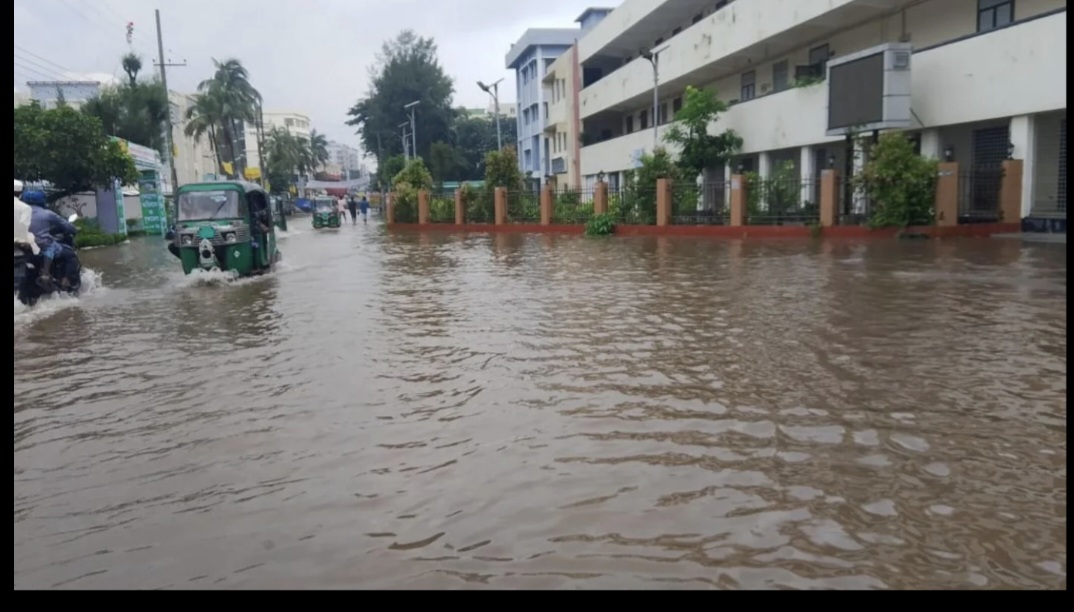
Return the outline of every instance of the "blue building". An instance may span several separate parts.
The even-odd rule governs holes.
[[[544,98],[542,82],[549,66],[564,53],[568,51],[585,32],[610,13],[612,9],[589,8],[577,20],[581,28],[530,29],[513,45],[506,58],[506,67],[516,73],[517,98],[517,126],[518,140],[516,144],[520,168],[523,173],[529,175],[534,182],[543,184],[545,177],[551,174],[550,153],[544,150],[544,130],[548,116],[548,102]]]

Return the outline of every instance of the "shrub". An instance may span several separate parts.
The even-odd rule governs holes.
[[[596,215],[587,222],[585,228],[585,235],[592,237],[603,237],[613,235],[616,227],[616,216],[611,213],[605,213],[600,215]]]
[[[872,228],[903,228],[913,225],[932,225],[935,220],[934,206],[938,166],[937,160],[923,158],[915,153],[913,145],[903,133],[888,133],[881,136],[880,141],[868,149],[867,161],[859,174],[854,177],[853,184],[872,202],[872,213],[869,223]]]

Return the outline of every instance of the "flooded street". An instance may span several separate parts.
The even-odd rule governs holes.
[[[1067,587],[1066,247],[997,240],[829,242],[798,240],[586,239],[562,236],[390,234],[373,225],[317,235],[303,218],[281,245],[286,265],[272,277],[226,286],[204,286],[185,278],[160,241],[84,253],[84,265],[99,273],[98,286],[79,302],[49,303],[14,316],[14,587],[19,588],[169,588],[938,589]]]

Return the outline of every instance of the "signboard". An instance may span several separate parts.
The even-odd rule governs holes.
[[[159,152],[150,148],[132,143],[123,139],[113,138],[117,142],[118,142],[123,150],[130,155],[139,170],[151,170],[158,171],[162,166],[161,156]]]
[[[156,171],[146,170],[141,172],[139,181],[140,201],[142,212],[142,220],[144,231],[149,235],[164,235],[167,230],[167,220],[164,199],[161,191],[160,176]]]
[[[118,180],[114,182],[112,193],[115,201],[116,221],[116,225],[114,233],[126,236],[128,233],[128,228],[126,223],[125,206],[123,191],[123,184]]]

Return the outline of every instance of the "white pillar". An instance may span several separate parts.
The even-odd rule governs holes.
[[[801,148],[800,155],[799,172],[801,189],[800,204],[810,203],[819,205],[819,202],[815,202],[817,190],[816,191],[815,181],[817,174],[815,148],[808,146]]]
[[[768,152],[763,152],[759,154],[758,159],[757,173],[761,178],[766,179],[770,177],[771,171],[771,159]]]
[[[940,129],[926,129],[921,132],[921,157],[942,160],[943,156],[944,145]]]
[[[862,172],[864,168],[866,159],[865,153],[865,149],[860,139],[856,139],[853,146],[853,165],[854,175],[856,176]],[[856,191],[854,197],[853,209],[852,212],[856,214],[864,214],[866,205],[864,194]]]
[[[1012,117],[1010,124],[1010,134],[1011,142],[1014,146],[1013,158],[1023,160],[1022,204],[1022,218],[1028,217],[1032,212],[1035,197],[1036,153],[1036,123],[1033,115]]]

